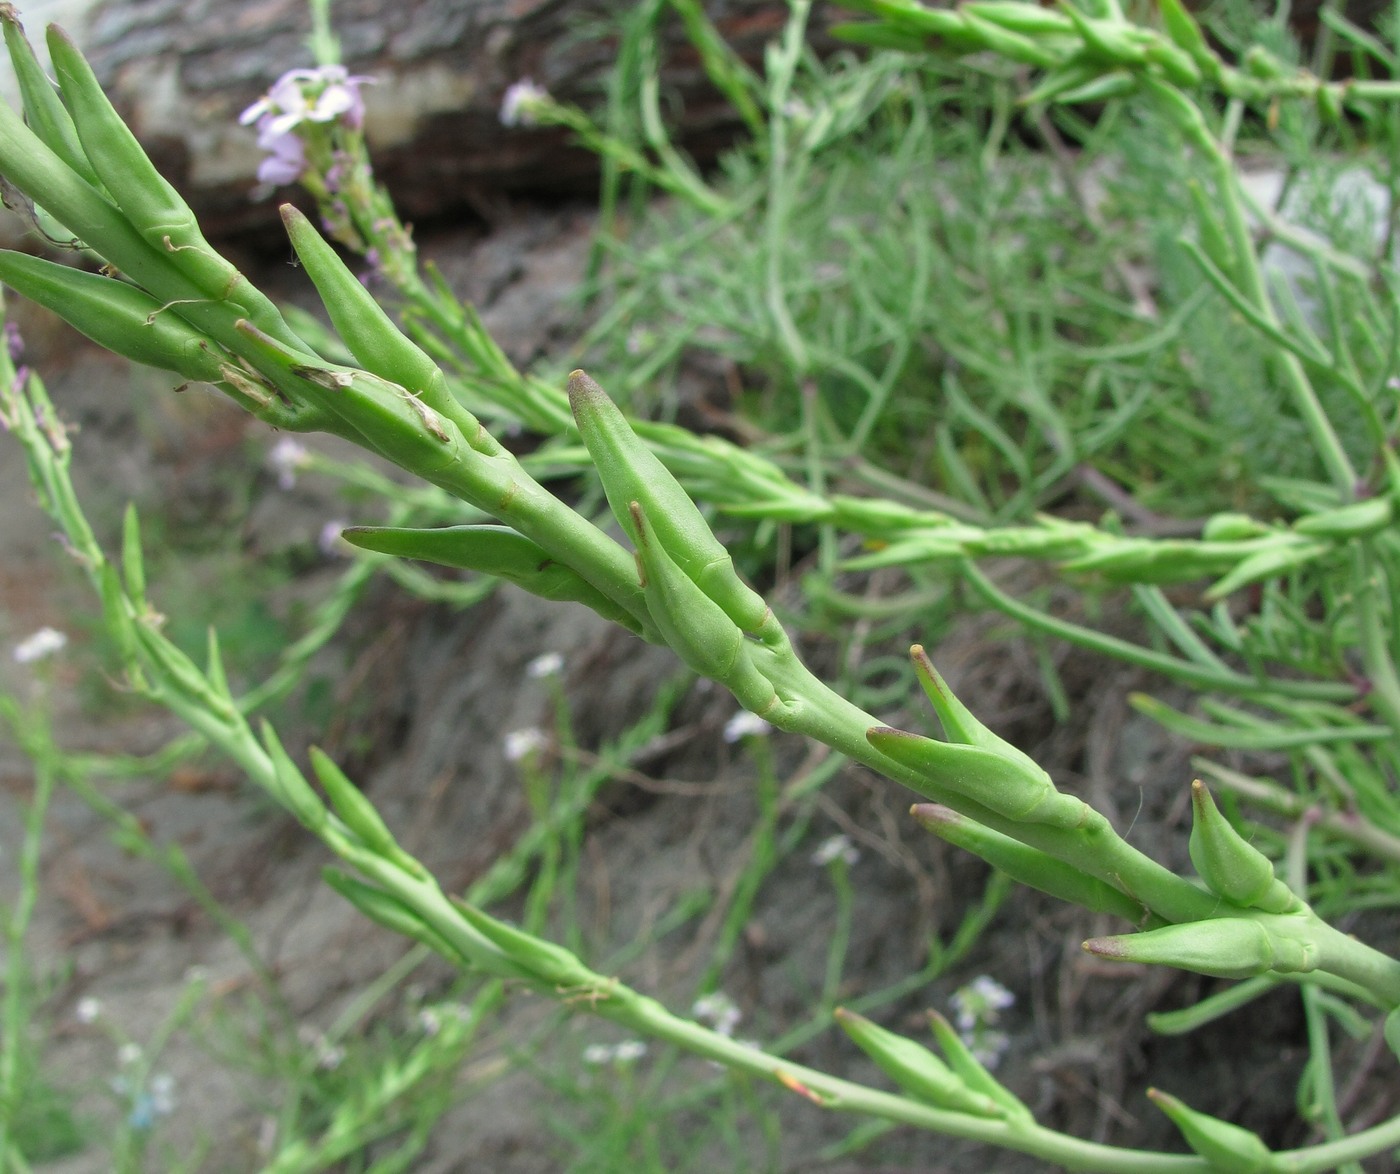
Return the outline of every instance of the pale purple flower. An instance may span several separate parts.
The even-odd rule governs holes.
[[[4,325],[4,340],[11,362],[18,362],[23,355],[24,343],[18,325],[11,321],[6,321]]]
[[[244,110],[238,120],[244,125],[255,123],[263,130],[263,118],[271,116],[265,132],[275,137],[284,134],[306,121],[324,123],[339,120],[351,129],[358,129],[363,123],[365,108],[360,86],[374,83],[370,76],[350,75],[343,65],[327,65],[313,69],[297,69],[286,72],[276,81],[265,96]]]
[[[276,185],[294,182],[306,167],[304,144],[295,130],[304,123],[324,124],[336,121],[355,131],[363,125],[365,107],[359,87],[374,82],[371,77],[349,74],[342,65],[328,65],[313,69],[298,69],[284,73],[264,96],[243,111],[239,120],[242,125],[256,124],[259,148],[269,153],[258,169],[259,182]]]
[[[538,86],[528,77],[510,85],[503,98],[499,114],[500,122],[507,127],[535,125],[537,119],[533,107],[538,103],[549,99],[549,94],[542,86]]]
[[[294,183],[306,168],[305,147],[300,137],[292,131],[275,134],[268,133],[265,126],[260,122],[258,146],[269,154],[259,163],[257,174],[258,182],[278,186]],[[272,120],[269,115],[266,121],[270,124]]]
[[[308,450],[298,441],[285,436],[278,439],[269,450],[265,459],[267,467],[276,474],[279,490],[288,491],[295,487],[297,473],[307,465],[310,459]]]
[[[343,519],[331,519],[323,524],[319,532],[317,545],[322,554],[329,558],[338,558],[345,557],[348,552],[348,545],[342,537],[343,530],[348,527],[350,523]]]

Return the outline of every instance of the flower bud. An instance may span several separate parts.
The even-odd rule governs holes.
[[[1188,851],[1193,864],[1209,889],[1237,906],[1261,908],[1270,913],[1284,913],[1300,906],[1299,900],[1275,874],[1272,862],[1244,839],[1219,810],[1205,785],[1198,779],[1192,783],[1193,822],[1188,844]]]
[[[1150,1089],[1147,1095],[1176,1125],[1193,1151],[1207,1160],[1212,1170],[1224,1174],[1264,1174],[1273,1169],[1273,1154],[1258,1135],[1244,1128],[1192,1109],[1179,1099],[1155,1089]]]
[[[1223,978],[1247,978],[1273,971],[1279,973],[1306,973],[1316,968],[1316,946],[1306,942],[1270,933],[1262,922],[1242,917],[1212,919],[1166,926],[1134,934],[1093,939],[1082,944],[1085,951],[1106,960],[1168,966]]]
[[[878,1026],[867,1018],[839,1007],[834,1013],[837,1022],[846,1033],[903,1092],[940,1108],[982,1117],[1007,1117],[1008,1113],[1005,1106],[990,1096],[970,1089],[942,1060],[920,1044]]]

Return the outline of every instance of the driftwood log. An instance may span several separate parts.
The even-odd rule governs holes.
[[[499,194],[589,193],[597,177],[597,160],[557,130],[506,128],[499,123],[500,100],[511,83],[528,76],[561,99],[596,108],[618,45],[609,31],[635,0],[333,0],[332,20],[351,71],[375,76],[366,125],[378,170],[407,219],[421,221],[490,207]],[[219,239],[274,229],[274,201],[250,201],[259,157],[251,130],[237,125],[237,115],[286,70],[309,65],[307,0],[18,0],[35,40],[50,19],[64,24],[88,53],[104,84],[162,170],[190,199],[211,235]],[[708,82],[674,12],[663,12],[662,70],[668,114],[683,145],[702,161],[713,158],[740,130],[733,112]],[[725,39],[755,66],[788,17],[785,0],[702,0]],[[1296,0],[1291,17],[1306,41],[1315,37],[1317,0]],[[1383,0],[1345,0],[1341,7],[1351,19],[1370,24]],[[817,12],[815,28],[850,16],[833,5]]]
[[[599,105],[617,46],[609,32],[628,0],[333,0],[332,19],[348,67],[377,79],[368,96],[367,131],[380,173],[407,219],[421,220],[488,205],[497,194],[590,192],[597,178],[597,161],[556,130],[503,128],[497,115],[508,85],[527,76],[560,98],[589,107]],[[307,0],[19,0],[32,40],[50,18],[62,22],[84,48],[108,91],[164,173],[185,193],[214,237],[246,234],[276,221],[271,202],[251,202],[259,156],[251,130],[237,124],[238,115],[285,70],[309,65]],[[663,71],[669,108],[684,144],[701,159],[712,157],[737,131],[735,116],[707,80],[673,13],[663,16]],[[781,29],[788,11],[781,0],[707,0],[706,6],[722,34],[754,63]]]

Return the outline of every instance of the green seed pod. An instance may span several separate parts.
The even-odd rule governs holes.
[[[1179,1099],[1155,1089],[1150,1089],[1147,1095],[1176,1125],[1194,1152],[1207,1160],[1212,1170],[1224,1174],[1266,1174],[1273,1169],[1273,1153],[1258,1135],[1244,1128],[1192,1109]]]
[[[922,827],[946,841],[971,852],[1020,883],[1095,912],[1108,913],[1140,926],[1150,917],[1146,907],[1102,880],[1083,873],[1070,864],[985,826],[947,807],[937,804],[917,804],[911,810],[912,816]]]
[[[123,213],[149,246],[168,255],[174,267],[210,299],[229,302],[241,308],[240,313],[287,345],[300,345],[273,304],[205,240],[193,212],[172,185],[160,174],[105,95],[92,69],[66,33],[55,25],[49,25],[47,38],[50,56],[59,80],[62,99],[72,118],[86,158]],[[121,266],[116,256],[108,259]]]
[[[421,863],[401,849],[376,808],[348,778],[333,760],[317,747],[308,748],[311,765],[337,815],[368,850],[396,864],[418,880],[427,879],[429,874]]]
[[[1033,107],[1059,100],[1063,94],[1080,90],[1083,86],[1092,85],[1104,74],[1100,65],[1087,63],[1079,57],[1074,57],[1062,65],[1048,72],[1037,86],[1022,98],[1018,104],[1024,107]]]
[[[1016,0],[974,0],[961,6],[963,10],[1014,32],[1036,36],[1063,34],[1072,34],[1075,29],[1069,18],[1062,13],[1030,3],[1023,3]]]
[[[1058,792],[1046,773],[1037,766],[1030,770],[1016,757],[971,746],[940,742],[888,727],[873,727],[866,732],[866,739],[875,749],[897,763],[1011,821],[1042,825],[1066,831],[1084,828],[1091,811],[1081,800]]]
[[[470,961],[423,921],[420,915],[386,891],[367,884],[327,865],[322,871],[322,880],[371,920],[394,932],[418,941],[456,965]]]
[[[1145,57],[1148,63],[1156,66],[1169,81],[1182,86],[1197,86],[1203,81],[1202,72],[1198,64],[1189,53],[1173,44],[1154,35],[1152,40],[1146,44]]]
[[[638,620],[532,541],[506,526],[473,525],[426,529],[382,527],[353,527],[342,532],[345,539],[361,549],[473,571],[504,579],[548,600],[584,603],[600,615],[641,634]]]
[[[144,679],[141,669],[138,645],[134,633],[135,624],[116,569],[109,563],[104,563],[100,568],[99,586],[103,607],[105,630],[114,637],[124,670],[131,685],[139,689]]]
[[[1192,783],[1193,822],[1188,844],[1189,855],[1198,873],[1211,891],[1237,906],[1259,908],[1271,913],[1285,913],[1301,907],[1301,902],[1276,875],[1272,862],[1244,839],[1219,810],[1205,785],[1198,779]]]
[[[139,516],[134,504],[129,502],[123,514],[122,545],[122,571],[127,595],[134,607],[140,611],[146,606],[146,583],[140,533]]]
[[[570,951],[496,919],[460,899],[450,897],[453,907],[473,929],[499,950],[508,966],[519,971],[523,976],[561,991],[575,989],[594,1007],[610,1001],[609,981],[589,970],[576,955]]]
[[[852,3],[846,7],[867,11],[884,18],[897,26],[917,31],[925,34],[945,37],[965,34],[965,26],[958,12],[951,9],[932,8],[903,0],[873,0],[868,3]]]
[[[1009,1120],[1030,1123],[1034,1121],[1034,1115],[1028,1107],[995,1078],[977,1058],[948,1020],[937,1011],[929,1010],[927,1015],[931,1030],[948,1064],[966,1087],[975,1093],[983,1093],[998,1103],[1003,1109],[1003,1115]]]
[[[452,396],[440,367],[404,333],[304,215],[289,204],[282,206],[281,212],[291,243],[318,292],[335,329],[359,365],[382,378],[402,386],[440,414],[454,421],[473,448],[493,456],[502,449],[475,417]]]
[[[1225,512],[1214,515],[1207,519],[1202,533],[1203,540],[1209,542],[1229,542],[1250,540],[1276,532],[1272,527],[1247,515],[1234,512]]]
[[[326,362],[309,353],[287,347],[244,319],[235,324],[244,344],[243,353],[294,401],[307,402],[329,413],[338,422],[329,429],[374,449],[393,462],[429,480],[449,467],[465,465],[460,456],[467,447],[458,429],[403,388],[369,372]],[[482,460],[469,466],[467,472],[481,475],[471,488],[484,498],[494,489],[509,490],[508,476],[488,482],[490,463]]]
[[[1061,54],[1028,37],[1012,31],[964,9],[962,15],[968,36],[975,39],[981,47],[992,50],[1011,60],[1018,61],[1045,69],[1051,69],[1061,64]]]
[[[1390,1011],[1385,1017],[1383,1029],[1384,1037],[1393,1054],[1400,1060],[1400,1007]]]
[[[1133,94],[1138,90],[1138,81],[1134,74],[1121,70],[1113,70],[1081,86],[1060,93],[1055,100],[1058,104],[1069,105],[1103,102]]]
[[[1323,120],[1330,123],[1339,123],[1344,115],[1344,101],[1346,93],[1346,86],[1323,83],[1319,84],[1316,93],[1316,104],[1320,115]]]
[[[1297,533],[1313,537],[1341,540],[1368,535],[1387,528],[1392,524],[1394,517],[1392,501],[1388,496],[1380,496],[1347,504],[1336,508],[1305,515],[1294,522],[1293,528]]]
[[[25,115],[31,130],[86,182],[100,189],[101,183],[84,154],[71,118],[36,57],[13,8],[5,4],[0,10],[6,44],[19,87]]]
[[[1254,582],[1281,575],[1296,569],[1326,554],[1334,548],[1326,543],[1300,541],[1284,535],[1276,543],[1242,559],[1227,573],[1210,586],[1204,594],[1206,600],[1212,602]]]
[[[643,505],[657,542],[693,583],[744,631],[762,636],[778,627],[764,599],[741,580],[727,549],[720,543],[687,493],[660,461],[633,432],[626,419],[602,388],[581,370],[569,376],[568,395],[582,437],[597,468],[613,512],[635,543],[637,539],[631,505],[635,502]]]
[[[936,1055],[918,1043],[878,1026],[868,1019],[841,1007],[833,1012],[837,1023],[856,1044],[904,1093],[940,1108],[985,1118],[1005,1118],[1008,1114],[1004,1105],[986,1094],[973,1091]]]
[[[216,628],[210,625],[206,633],[206,660],[205,675],[215,693],[222,699],[227,707],[224,712],[231,716],[237,712],[232,696],[223,662]]]
[[[271,724],[264,718],[259,725],[264,746],[273,764],[276,777],[276,796],[301,824],[315,834],[321,834],[329,819],[329,812],[285,750]]]
[[[1197,22],[1180,0],[1159,0],[1159,6],[1166,32],[1175,44],[1192,56],[1199,66],[1207,59],[1215,58]]]
[[[1147,58],[1144,46],[1134,41],[1127,31],[1128,27],[1121,21],[1095,19],[1088,16],[1067,0],[1062,0],[1060,8],[1072,23],[1090,54],[1114,66],[1133,66],[1142,64]]]
[[[916,675],[938,718],[946,736],[950,741],[973,746],[996,754],[1019,767],[1026,775],[1043,781],[1044,785],[1053,787],[1047,774],[1033,759],[986,727],[953,693],[934,665],[922,645],[911,646],[910,653]]]
[[[227,356],[212,340],[148,294],[120,280],[67,267],[21,253],[0,250],[0,280],[15,291],[61,316],[73,327],[103,347],[136,362],[175,372],[190,381],[217,383],[223,380],[221,365]]]
[[[1227,978],[1247,978],[1268,973],[1305,973],[1316,969],[1316,946],[1311,944],[1273,934],[1259,921],[1241,917],[1210,919],[1167,926],[1138,933],[1094,939],[1083,943],[1083,950],[1105,960],[1168,966],[1201,974]]]
[[[871,22],[841,22],[830,27],[828,31],[838,40],[867,47],[919,54],[928,48],[929,40],[922,34],[885,24]]]
[[[753,663],[744,633],[716,602],[698,587],[671,558],[668,550],[655,536],[650,514],[636,501],[629,505],[646,601],[651,617],[665,641],[689,668],[728,687],[745,707],[761,716],[777,701],[774,688]]]
[[[1273,80],[1287,77],[1292,72],[1287,64],[1263,46],[1254,44],[1245,52],[1242,63],[1251,76],[1264,80]]]
[[[140,285],[166,297],[192,297],[200,292],[176,272],[168,257],[150,247],[112,202],[79,175],[26,126],[7,102],[0,101],[0,173],[29,199],[40,202],[45,210],[70,231],[80,234],[86,244]]]

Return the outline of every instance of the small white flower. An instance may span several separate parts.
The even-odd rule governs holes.
[[[700,997],[692,1006],[691,1013],[697,1021],[709,1023],[715,1032],[730,1038],[743,1017],[738,1007],[730,997],[721,991],[716,991]]]
[[[584,1063],[594,1066],[599,1066],[612,1063],[621,1064],[634,1062],[646,1054],[647,1046],[643,1041],[633,1039],[622,1041],[616,1044],[595,1044],[587,1046],[582,1053]]]
[[[140,1045],[133,1042],[121,1044],[117,1057],[119,1065],[123,1067],[129,1067],[135,1065],[142,1059],[143,1051]]]
[[[642,1040],[630,1039],[619,1042],[613,1050],[613,1060],[618,1063],[626,1063],[635,1062],[647,1053],[647,1045]]]
[[[503,753],[508,762],[516,763],[547,748],[549,742],[547,735],[538,728],[532,727],[508,732],[503,739]]]
[[[288,437],[281,437],[269,450],[265,459],[267,467],[276,474],[279,489],[289,492],[295,485],[297,472],[306,467],[310,459],[310,454],[304,446],[295,440]]]
[[[562,655],[557,652],[548,652],[536,657],[527,664],[525,672],[527,677],[531,679],[542,679],[558,675],[562,670],[564,661]]]
[[[839,860],[848,866],[854,865],[860,858],[860,853],[846,834],[835,834],[823,841],[811,855],[810,862],[817,867],[825,867]]]
[[[428,1037],[435,1037],[441,1029],[442,1024],[441,1015],[436,1007],[425,1007],[418,1010],[417,1019],[420,1030]]]
[[[996,1068],[1010,1046],[1010,1038],[1002,1031],[984,1029],[977,1033],[973,1040],[966,1040],[973,1056],[989,1070]]]
[[[193,964],[186,968],[183,977],[186,984],[191,985],[201,984],[210,980],[210,973],[208,968],[200,964]]]
[[[323,1040],[317,1051],[317,1067],[326,1071],[332,1071],[338,1068],[343,1061],[346,1055],[345,1049],[339,1045],[331,1045]]]
[[[46,626],[41,628],[15,646],[12,656],[16,662],[23,664],[33,663],[54,654],[64,648],[68,642],[66,634],[51,627]]]
[[[747,711],[739,711],[724,725],[723,738],[726,743],[735,743],[747,736],[763,737],[771,732],[772,727],[767,721]]]
[[[102,1012],[101,1002],[95,997],[88,996],[80,999],[75,1008],[75,1017],[81,1024],[92,1024],[99,1018]]]
[[[535,125],[536,116],[532,108],[536,103],[549,99],[548,92],[541,86],[536,85],[530,78],[525,78],[511,85],[507,90],[503,98],[499,115],[501,123],[507,127]]]
[[[954,992],[950,1001],[955,1013],[955,1023],[959,1034],[977,1058],[988,1068],[995,1067],[1011,1042],[1005,1033],[995,1029],[1002,1012],[1014,1004],[1015,996],[999,982],[987,975],[981,975]]]

